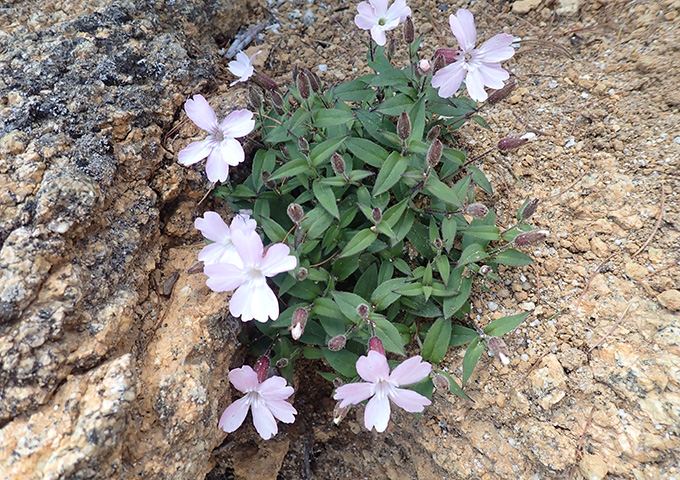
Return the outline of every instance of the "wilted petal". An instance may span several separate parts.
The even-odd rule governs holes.
[[[343,385],[337,388],[333,398],[341,401],[340,407],[343,408],[351,404],[358,404],[367,399],[373,395],[373,383],[364,383],[358,382]]]
[[[476,40],[476,29],[473,15],[468,9],[459,9],[456,15],[451,14],[449,18],[450,27],[460,46],[463,51],[468,51],[474,48]]]
[[[286,423],[293,423],[295,419],[294,416],[297,412],[295,408],[289,403],[283,400],[275,400],[266,400],[266,405],[275,418]]]
[[[200,128],[209,132],[212,132],[217,126],[217,118],[214,111],[203,96],[199,94],[193,96],[193,98],[186,101],[184,107],[188,117]]]
[[[416,392],[405,389],[396,388],[390,398],[397,406],[409,412],[422,412],[425,406],[430,405],[431,401],[426,397]]]
[[[389,399],[385,396],[378,396],[376,395],[370,400],[366,406],[364,414],[365,427],[370,430],[375,427],[376,431],[381,433],[385,431],[387,427],[391,413]]]
[[[178,159],[179,163],[185,166],[190,166],[206,158],[211,152],[214,146],[213,138],[209,137],[203,140],[193,142],[178,153]]]
[[[231,112],[220,124],[220,130],[225,138],[238,138],[248,135],[255,128],[255,121],[253,118],[253,113],[246,109],[242,109]]]
[[[246,365],[236,369],[231,370],[229,373],[229,379],[233,386],[240,391],[243,392],[251,391],[257,388],[259,384],[256,373],[251,367]]]
[[[431,372],[431,365],[426,362],[422,362],[422,358],[419,356],[413,356],[400,364],[391,372],[390,379],[398,385],[407,385],[421,381]]]
[[[260,269],[265,276],[270,277],[274,276],[280,273],[292,270],[297,267],[297,257],[290,255],[290,248],[288,245],[281,243],[277,243],[269,246],[262,261]]]
[[[209,155],[206,164],[206,175],[211,182],[224,182],[228,177],[229,166],[223,159],[219,148],[215,148]]]
[[[439,88],[438,95],[443,98],[447,98],[454,95],[459,89],[466,74],[466,70],[463,65],[464,61],[458,61],[443,68],[433,75],[432,86],[435,88]]]
[[[246,281],[245,272],[242,268],[233,264],[219,263],[215,264],[206,264],[204,267],[204,273],[209,277],[205,283],[210,289],[216,292],[223,292],[235,290]]]
[[[250,405],[247,397],[243,397],[230,404],[225,410],[222,415],[219,422],[218,427],[228,433],[232,433],[241,426],[248,412]]]
[[[389,367],[385,356],[373,350],[368,352],[367,356],[361,356],[357,361],[356,368],[361,378],[370,383],[374,383],[381,379],[385,379],[389,377]]]
[[[253,421],[255,427],[258,433],[264,440],[268,440],[278,432],[278,427],[273,415],[267,407],[264,401],[259,400],[253,403],[252,407]]]
[[[483,62],[490,62],[494,63],[507,60],[513,56],[515,52],[514,48],[510,46],[514,40],[513,36],[508,34],[499,34],[484,42],[482,45],[477,51],[477,58]]]

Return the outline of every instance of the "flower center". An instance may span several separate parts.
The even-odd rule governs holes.
[[[382,378],[377,381],[375,388],[375,393],[379,398],[383,398],[389,396],[389,394],[394,392],[395,384],[387,378]]]
[[[384,18],[380,18],[378,21],[378,25],[381,26],[385,26],[387,22],[388,21]]]
[[[215,130],[212,134],[213,137],[216,141],[221,142],[224,140],[224,136],[221,130],[217,129],[215,129]]]
[[[464,52],[464,60],[467,64],[468,63],[472,60],[472,56],[471,52]]]
[[[246,274],[247,278],[248,281],[255,282],[260,282],[264,280],[265,276],[261,270],[257,268],[251,267]]]

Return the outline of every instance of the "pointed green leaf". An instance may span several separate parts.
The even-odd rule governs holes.
[[[527,312],[519,314],[500,318],[488,324],[484,329],[485,333],[493,337],[499,337],[513,330],[525,320],[531,312]]]
[[[334,153],[337,151],[340,146],[347,140],[348,136],[344,136],[337,138],[332,138],[314,146],[310,153],[310,161],[314,167],[318,167]]]
[[[332,368],[333,368],[339,373],[349,378],[353,378],[357,376],[356,363],[359,357],[358,355],[346,349],[338,351],[332,351],[327,348],[321,348],[324,356]]]
[[[385,318],[381,316],[372,314],[370,318],[375,324],[376,330],[376,335],[382,340],[385,350],[396,354],[405,355],[404,347],[398,330],[392,323]]]
[[[490,256],[485,252],[483,247],[476,243],[472,243],[464,249],[460,257],[456,266],[457,267],[463,266],[471,263],[475,263],[485,259]]]
[[[337,109],[322,109],[316,112],[314,126],[317,128],[323,128],[352,122],[355,118],[351,112]]]
[[[345,146],[350,153],[365,163],[376,168],[381,168],[381,167],[388,156],[389,152],[379,145],[369,140],[355,137],[350,137],[345,141]]]
[[[464,387],[472,374],[485,347],[484,342],[481,342],[479,337],[471,342],[466,351],[463,361],[463,374],[462,383]]]
[[[360,253],[366,249],[376,240],[377,236],[369,227],[358,232],[347,244],[338,258],[348,257]]]
[[[315,197],[324,208],[332,215],[339,220],[340,216],[334,192],[330,186],[314,181],[312,187]]]
[[[400,156],[399,152],[392,152],[385,161],[378,174],[372,193],[375,196],[387,191],[398,182],[408,165],[408,163],[406,159]]]
[[[444,358],[448,350],[451,331],[451,321],[440,316],[430,328],[423,344],[422,353],[423,358],[434,363],[440,363]]]
[[[496,263],[505,265],[514,266],[524,266],[529,265],[533,262],[533,258],[517,250],[511,248],[501,252],[496,255],[493,259]]]

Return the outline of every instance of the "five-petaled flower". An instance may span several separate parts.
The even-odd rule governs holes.
[[[256,320],[265,323],[269,318],[276,320],[279,315],[279,306],[277,297],[267,283],[266,278],[294,269],[297,265],[297,258],[290,254],[290,249],[286,244],[280,243],[272,244],[264,251],[262,240],[256,232],[239,228],[230,230],[232,243],[238,254],[238,258],[228,263],[218,263],[204,266],[204,273],[209,277],[206,283],[213,291],[219,292],[235,290],[229,303],[230,313],[243,321]]]
[[[241,426],[250,408],[252,411],[253,423],[258,433],[263,439],[268,440],[278,432],[276,419],[286,423],[293,423],[296,410],[292,405],[285,400],[292,395],[294,391],[293,387],[287,385],[285,378],[274,376],[269,378],[260,383],[257,373],[249,366],[245,366],[232,370],[229,374],[229,380],[236,389],[246,394],[228,406],[222,415],[218,426],[228,433],[232,433]]]
[[[387,427],[390,415],[390,400],[398,406],[409,412],[422,412],[424,407],[431,404],[430,400],[424,396],[416,392],[398,387],[419,382],[431,372],[431,364],[422,361],[420,355],[410,358],[400,364],[390,373],[386,357],[377,351],[371,350],[367,355],[359,358],[356,364],[357,372],[366,383],[360,382],[343,385],[337,389],[333,399],[342,401],[338,406],[342,408],[352,404],[357,404],[371,397],[365,408],[364,417],[365,427],[370,430],[375,427],[378,432],[383,432]]]
[[[450,27],[460,46],[460,51],[445,50],[455,62],[434,73],[432,80],[432,86],[439,89],[439,96],[445,98],[452,96],[457,92],[464,78],[470,98],[479,102],[487,99],[487,94],[483,87],[498,89],[504,87],[504,81],[509,78],[509,74],[501,67],[500,62],[507,60],[515,54],[512,45],[513,39],[512,35],[506,34],[499,34],[484,42],[480,48],[475,48],[476,32],[473,14],[468,10],[459,8],[457,15],[450,15],[449,19]]]
[[[216,212],[209,211],[205,213],[203,218],[200,217],[195,220],[195,228],[200,230],[204,237],[214,243],[205,246],[198,255],[198,260],[207,265],[219,263],[241,263],[240,258],[236,249],[231,240],[231,236],[233,231],[240,229],[246,232],[254,232],[256,228],[256,222],[247,215],[241,214],[236,215],[229,226],[224,221]]]
[[[411,9],[406,5],[405,0],[396,0],[388,9],[388,4],[389,0],[369,0],[369,2],[361,2],[357,7],[359,14],[355,16],[355,24],[361,29],[366,30],[370,30],[373,40],[379,45],[384,46],[386,42],[386,37],[385,32],[395,28],[411,14]]]
[[[236,56],[236,60],[229,62],[228,67],[230,72],[239,78],[229,85],[233,87],[236,83],[245,82],[252,76],[254,72],[253,61],[256,56],[261,53],[261,49],[250,57],[242,51],[239,51]]]
[[[178,160],[183,165],[188,166],[198,162],[207,157],[206,172],[208,179],[212,182],[223,182],[227,179],[229,166],[236,166],[244,160],[245,156],[243,146],[235,139],[247,135],[254,129],[255,123],[252,112],[245,109],[233,111],[220,123],[218,123],[216,114],[202,95],[194,95],[193,99],[187,100],[184,107],[188,117],[200,128],[208,132],[208,137],[200,141],[195,141],[178,153]]]

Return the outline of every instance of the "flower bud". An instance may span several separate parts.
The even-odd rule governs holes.
[[[372,210],[371,218],[377,225],[382,219],[382,212],[379,207],[378,209],[377,207]]]
[[[509,351],[504,341],[499,337],[490,337],[488,340],[488,345],[490,353],[500,361],[504,365],[508,365],[510,362],[510,356]]]
[[[474,218],[480,219],[485,218],[488,213],[488,209],[485,205],[478,203],[474,203],[466,206],[466,213]]]
[[[293,223],[298,224],[300,223],[304,216],[304,210],[300,205],[295,203],[290,203],[287,208],[287,214]]]
[[[489,105],[493,105],[501,101],[510,95],[510,94],[514,89],[517,85],[517,82],[512,82],[505,85],[505,86],[489,95],[487,102]]]
[[[394,54],[396,50],[396,42],[394,38],[391,38],[386,49],[387,51],[388,58],[391,58]]]
[[[368,319],[370,311],[370,310],[367,304],[362,303],[358,305],[356,309],[357,315],[361,318],[365,320]]]
[[[342,156],[337,153],[334,153],[331,158],[331,164],[332,168],[336,175],[343,175],[346,169],[346,165],[344,160]]]
[[[255,71],[253,78],[256,83],[266,90],[278,90],[279,86],[272,78],[258,71]]]
[[[288,366],[289,362],[289,359],[287,358],[281,358],[276,362],[276,366],[278,369],[282,369]]]
[[[304,267],[300,267],[296,272],[295,277],[298,282],[304,281],[308,276],[308,270]]]
[[[433,168],[438,164],[441,158],[443,150],[443,144],[439,139],[435,139],[431,144],[428,150],[427,157],[426,157],[428,165]]]
[[[309,144],[307,140],[303,137],[299,137],[298,140],[298,148],[300,152],[304,155],[307,155],[309,152]]]
[[[277,114],[282,115],[284,112],[284,99],[278,91],[274,90],[269,90],[269,98]]]
[[[284,157],[284,158],[289,159],[291,158],[289,153],[288,149],[285,144],[281,144],[279,147],[280,150]]]
[[[351,404],[344,407],[340,407],[342,401],[338,401],[334,407],[333,416],[333,423],[337,425],[343,420],[351,408]]]
[[[539,199],[537,198],[528,202],[520,212],[520,219],[525,220],[529,219],[536,211],[539,203]]]
[[[268,172],[264,170],[261,175],[262,175],[263,183],[269,188],[274,189],[276,185],[274,181],[269,181],[269,177],[272,175]]]
[[[291,335],[293,339],[297,340],[301,337],[304,332],[308,317],[308,311],[304,308],[297,308],[294,312],[292,318],[292,322]]]
[[[328,349],[335,352],[341,350],[345,347],[347,339],[345,335],[341,334],[334,337],[328,342]]]
[[[411,16],[407,16],[404,22],[403,31],[403,38],[406,43],[410,44],[414,41],[415,37],[415,33],[414,26]]]
[[[260,356],[257,360],[255,365],[253,369],[257,375],[258,382],[262,383],[268,378],[268,374],[270,365],[270,359],[265,356]]]
[[[397,123],[397,134],[401,140],[405,140],[409,138],[411,131],[411,122],[409,117],[406,111],[403,111],[400,116]]]
[[[443,243],[441,239],[437,237],[437,238],[434,239],[432,243],[433,247],[438,251],[441,251],[443,247]]]
[[[305,71],[307,75],[310,82],[311,87],[314,92],[318,92],[321,86],[321,81],[319,77],[313,71],[305,69]]]
[[[479,270],[479,273],[480,275],[485,277],[489,275],[492,271],[493,270],[491,266],[487,265],[482,265]]]
[[[432,66],[431,62],[427,59],[421,59],[418,64],[418,68],[419,68],[421,74],[425,75],[426,74],[431,70]]]
[[[441,130],[441,126],[439,125],[435,125],[435,126],[431,128],[428,132],[426,137],[428,142],[431,142],[438,138],[440,134]]]
[[[531,245],[545,240],[549,234],[549,230],[533,230],[528,232],[523,233],[516,236],[513,242],[515,246],[520,247],[530,246]]]
[[[443,58],[446,65],[453,63],[457,61],[461,53],[459,50],[447,48],[442,48],[435,51],[435,58],[441,55]]]
[[[446,66],[446,61],[444,55],[440,54],[436,54],[434,58],[434,62],[433,66],[432,73],[435,74],[440,70]]]
[[[385,353],[384,347],[382,342],[378,337],[374,336],[369,339],[369,345],[368,349],[370,353],[370,351],[375,351],[383,355],[384,357]]]
[[[498,149],[502,151],[509,151],[514,150],[518,148],[528,142],[528,138],[516,135],[512,135],[501,139],[498,143]]]
[[[255,110],[259,109],[262,105],[263,101],[261,96],[258,91],[251,87],[249,87],[248,91],[250,103]]]
[[[332,382],[335,389],[336,388],[337,388],[345,384],[345,383],[341,377],[335,377]]]
[[[296,84],[301,97],[304,99],[308,99],[310,95],[310,83],[308,77],[301,70],[296,77]]]
[[[437,391],[444,393],[448,393],[450,390],[450,382],[446,376],[439,373],[435,373],[432,376],[432,380],[433,384]]]

